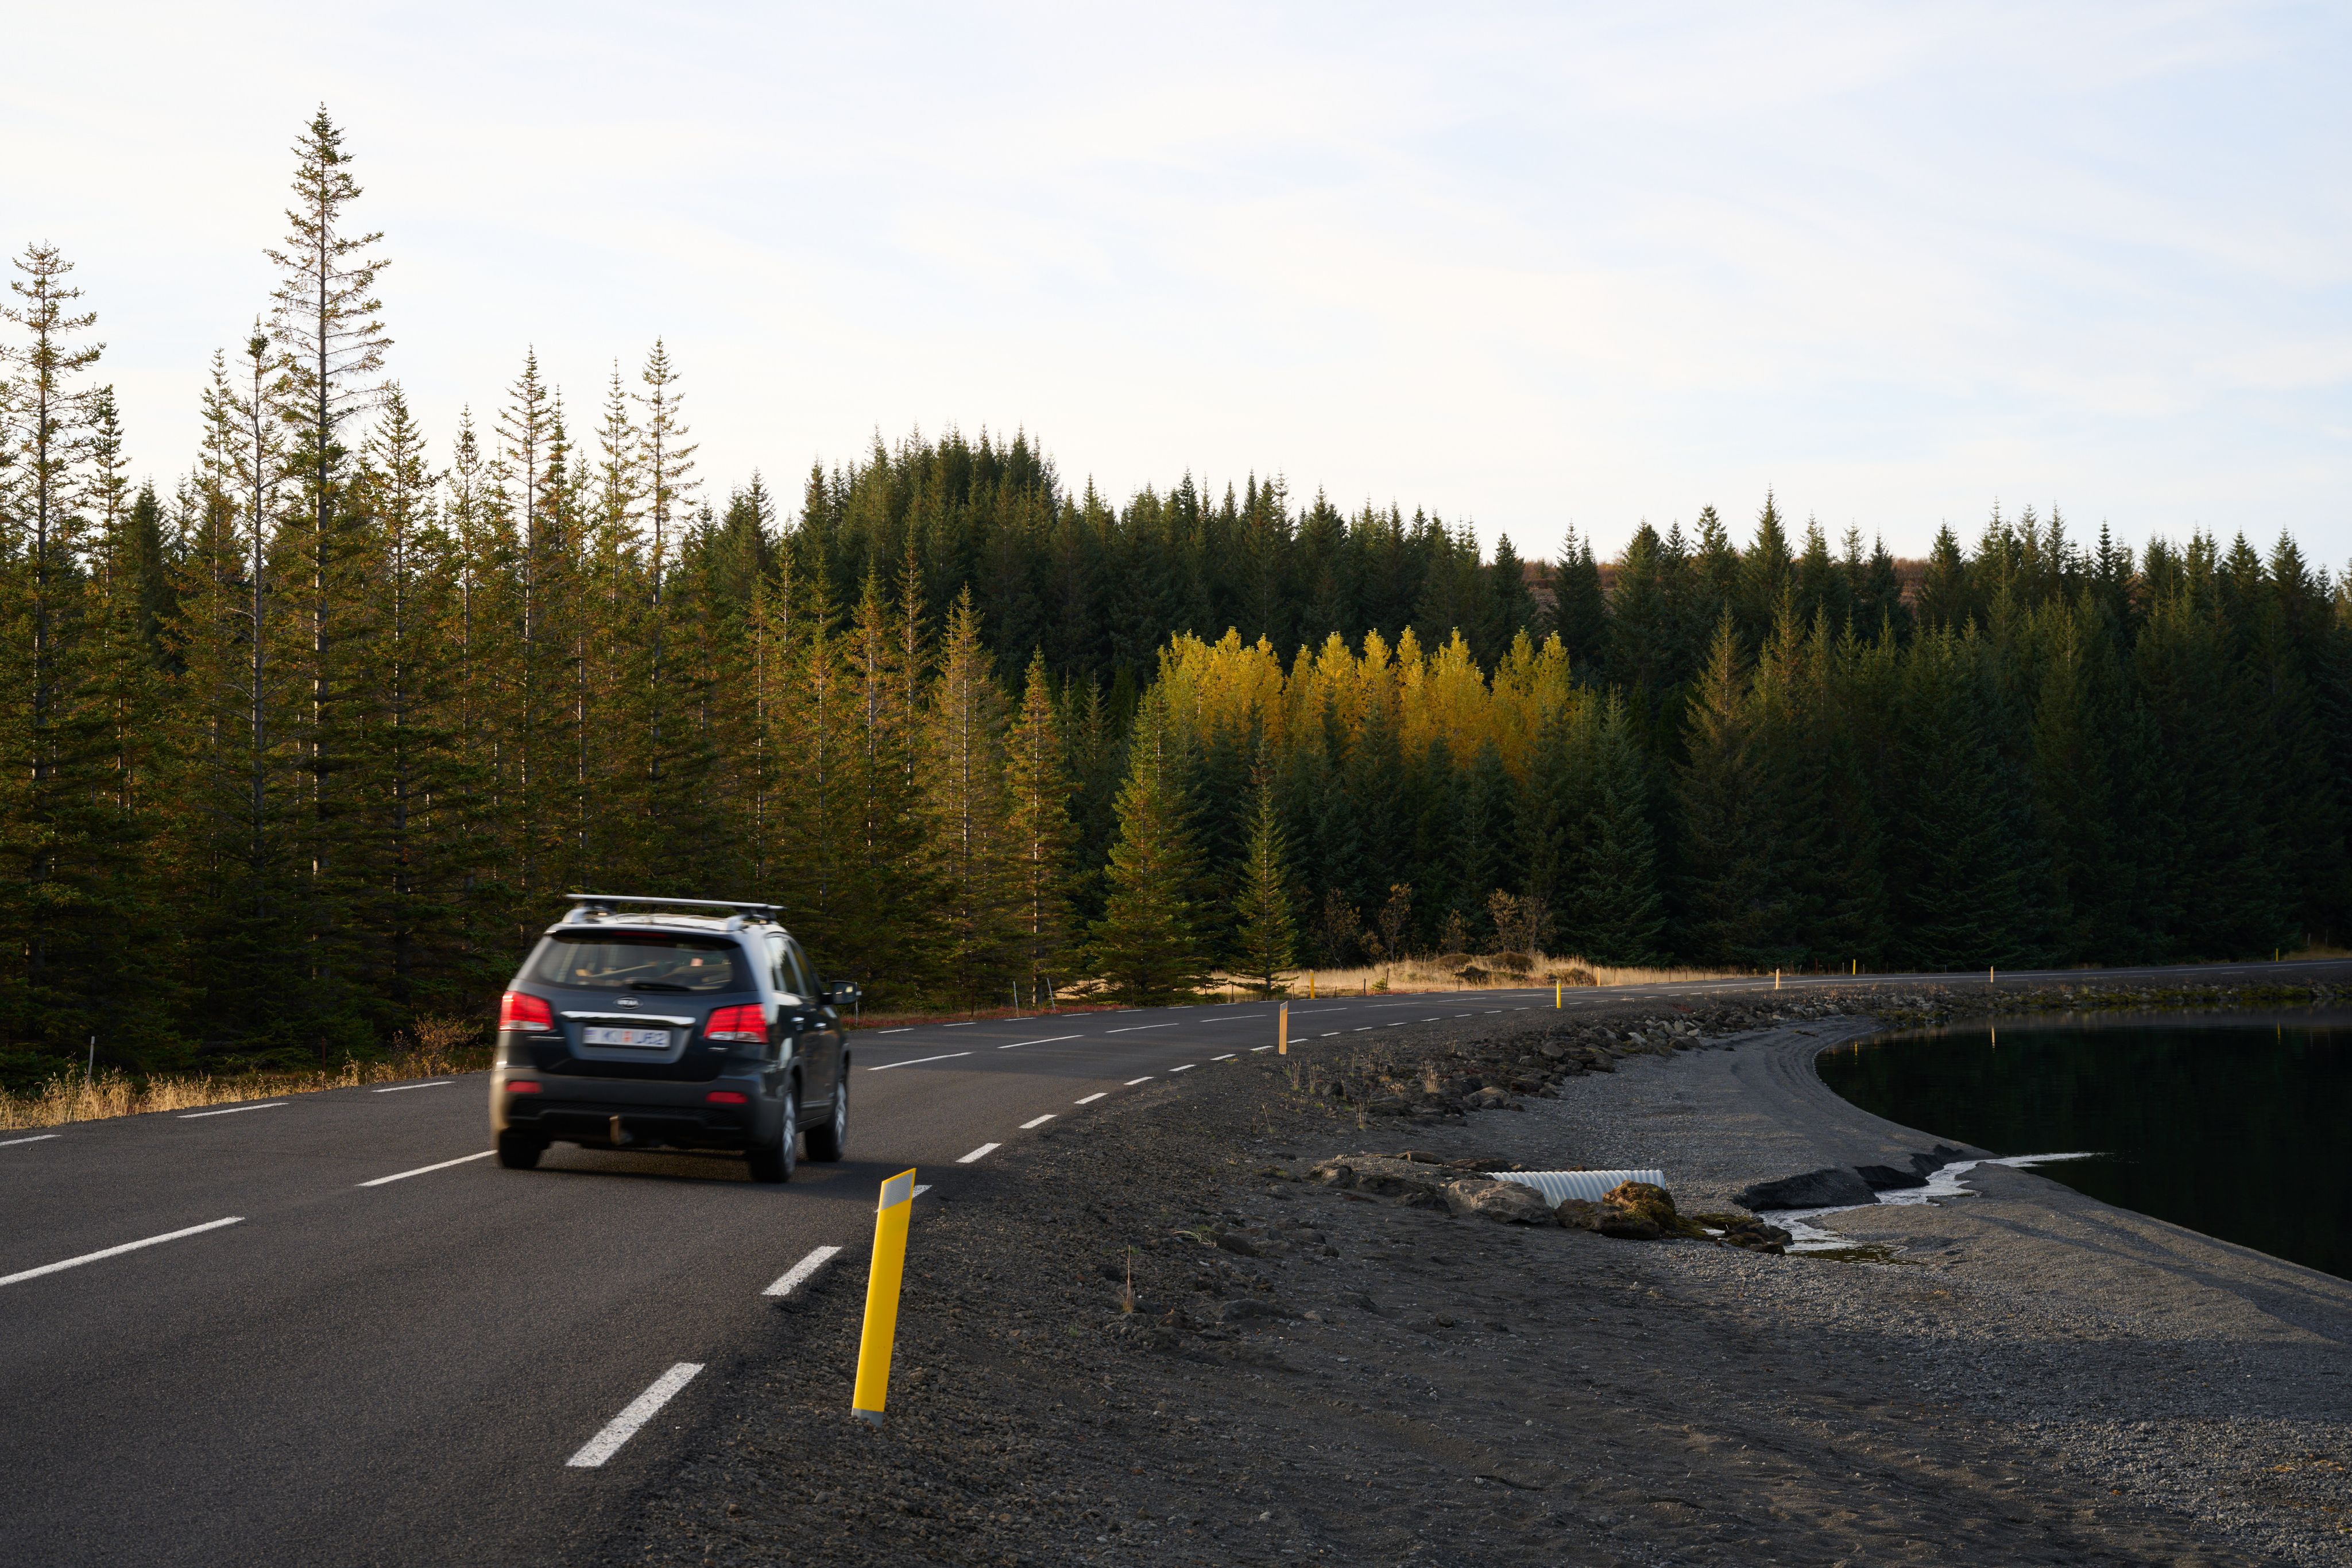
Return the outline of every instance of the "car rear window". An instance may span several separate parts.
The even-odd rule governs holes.
[[[622,934],[564,933],[547,936],[530,964],[530,977],[543,984],[560,987],[656,992],[717,993],[738,988],[738,948],[733,943],[713,938],[642,933]]]

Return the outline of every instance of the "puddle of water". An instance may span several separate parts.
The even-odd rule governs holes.
[[[1960,1178],[1981,1165],[2024,1168],[2054,1162],[2098,1157],[2094,1150],[1954,1161],[1931,1173],[1923,1187],[1883,1190],[1873,1204],[1772,1212],[1763,1218],[1791,1233],[1792,1239],[1787,1249],[1792,1254],[1830,1252],[1893,1255],[1881,1245],[1857,1243],[1813,1222],[1836,1214],[1878,1206],[1916,1206],[1976,1195]]]

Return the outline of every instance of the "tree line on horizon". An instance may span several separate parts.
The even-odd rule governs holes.
[[[438,459],[394,380],[343,136],[322,110],[303,131],[272,308],[202,381],[200,449],[167,487],[140,482],[66,257],[35,244],[16,261],[0,393],[0,1076],[33,1077],[85,1049],[141,1071],[373,1053],[419,1014],[481,1007],[571,890],[772,899],[828,972],[862,980],[876,1005],[985,1005],[1090,978],[1140,1000],[1181,996],[1216,971],[1261,980],[1410,953],[1538,950],[1614,964],[1946,969],[2243,956],[2338,938],[2352,890],[2342,823],[2352,765],[2352,599],[2291,540],[2078,545],[2057,515],[1995,516],[1972,543],[1945,528],[1908,595],[1885,548],[1791,528],[1769,497],[1744,547],[1709,507],[1689,530],[1641,527],[1607,574],[1574,533],[1538,571],[1433,514],[1293,501],[1280,478],[1143,490],[1121,504],[1065,484],[1031,438],[913,437],[810,476],[792,517],[756,473],[718,504],[700,484],[677,367],[660,342],[577,423],[529,352],[488,420],[465,415]]]

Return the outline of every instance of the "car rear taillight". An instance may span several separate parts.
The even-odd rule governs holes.
[[[508,1085],[508,1092],[519,1094],[537,1094],[541,1092],[541,1085],[536,1082],[527,1081],[509,1082]]]
[[[707,1103],[731,1105],[748,1104],[749,1100],[747,1095],[738,1091],[712,1091],[705,1096]]]
[[[552,1015],[547,1001],[529,994],[508,990],[502,997],[499,1025],[499,1030],[515,1030],[532,1029],[551,1030],[555,1027]]]
[[[763,1042],[766,1038],[766,1026],[762,1009],[758,1004],[719,1008],[712,1012],[706,1027],[706,1038],[710,1040],[746,1042]]]

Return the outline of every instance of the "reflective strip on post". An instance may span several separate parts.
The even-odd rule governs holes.
[[[853,1396],[853,1415],[877,1427],[882,1426],[917,1171],[911,1169],[887,1180],[881,1186],[868,1283],[863,1334]]]

